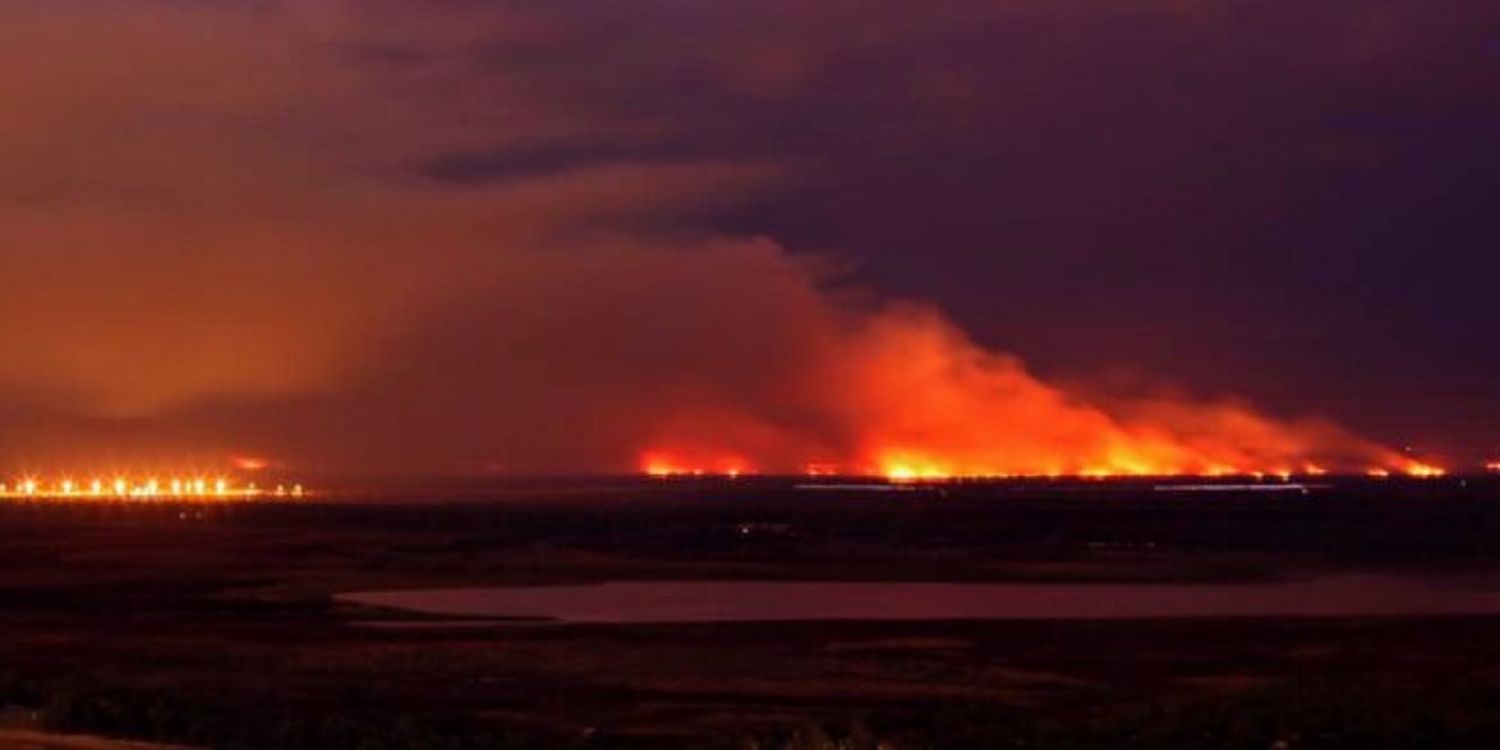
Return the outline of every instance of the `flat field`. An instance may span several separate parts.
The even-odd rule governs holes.
[[[1500,564],[1500,485],[1472,479],[1423,482],[1341,482],[1306,493],[1162,493],[1150,484],[977,484],[900,490],[806,490],[778,480],[539,483],[317,498],[297,504],[0,504],[0,702],[13,732],[46,731],[212,747],[1142,747],[1492,747],[1500,743],[1500,621],[1483,617],[1313,619],[1279,618],[1105,621],[790,622],[698,625],[484,625],[334,603],[338,592],[409,587],[508,585],[646,579],[1174,582],[1268,581],[1291,575],[1360,571],[1494,579]],[[373,627],[371,620],[422,622],[422,627]]]

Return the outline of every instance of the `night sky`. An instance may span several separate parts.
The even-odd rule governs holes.
[[[906,449],[961,433],[958,451],[1113,453],[1084,432],[1166,435],[1195,454],[1223,455],[1246,434],[1274,444],[1245,460],[1361,453],[1376,443],[1460,467],[1500,451],[1500,5],[1475,1],[938,0],[934,2],[643,0],[639,2],[8,0],[0,19],[0,469],[262,456],[293,469],[565,471],[630,469],[652,448],[735,458],[763,470],[867,457],[872,433]],[[943,417],[895,415],[906,406]]]

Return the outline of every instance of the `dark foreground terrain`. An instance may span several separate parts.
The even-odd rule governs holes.
[[[792,482],[711,480],[453,487],[393,496],[326,496],[298,504],[178,505],[0,504],[0,738],[54,732],[198,746],[261,748],[679,747],[813,748],[1173,747],[1500,747],[1500,622],[1493,618],[1233,619],[1116,621],[878,622],[604,626],[467,623],[335,604],[334,593],[386,588],[554,583],[626,579],[993,580],[1196,582],[1266,580],[1312,572],[1379,571],[1490,578],[1500,564],[1500,486],[1488,481],[1348,482],[1303,493],[1166,493],[1146,484],[966,485],[899,491],[797,489]]]

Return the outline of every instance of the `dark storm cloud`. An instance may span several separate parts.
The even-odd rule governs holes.
[[[1483,2],[942,2],[923,5],[849,2],[386,2],[12,4],[6,11],[0,106],[19,115],[0,151],[0,271],[25,282],[0,302],[10,353],[0,371],[13,455],[80,434],[231,449],[240,442],[295,460],[367,467],[406,457],[416,466],[618,467],[684,412],[698,440],[704,413],[717,413],[736,446],[814,453],[848,448],[848,419],[811,406],[802,366],[876,301],[793,256],[832,250],[856,269],[862,288],[937,301],[984,344],[1018,351],[1045,373],[1086,381],[1079,392],[1108,391],[1097,373],[1142,370],[1197,393],[1243,393],[1279,412],[1326,412],[1390,439],[1456,436],[1466,451],[1483,450],[1500,412],[1494,295],[1497,186],[1497,12]]]

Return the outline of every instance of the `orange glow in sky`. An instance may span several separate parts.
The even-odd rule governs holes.
[[[270,466],[270,460],[261,457],[249,455],[238,455],[231,458],[231,464],[237,469],[244,471],[262,471]]]

